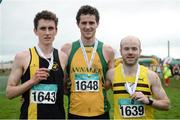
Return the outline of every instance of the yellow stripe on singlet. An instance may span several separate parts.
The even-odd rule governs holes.
[[[39,57],[36,52],[35,48],[31,48],[30,51],[31,49],[31,56],[30,71],[30,78],[31,80],[34,75],[36,71],[39,67]],[[29,102],[28,113],[28,119],[37,119],[37,104],[36,103],[32,103],[31,101],[31,97],[29,95],[29,100],[30,104]],[[31,91],[30,92],[31,94]]]

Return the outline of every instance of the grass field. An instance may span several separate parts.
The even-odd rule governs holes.
[[[158,119],[180,119],[180,91],[179,93],[180,87],[180,80],[171,80],[171,83],[169,87],[164,87],[171,101],[171,109],[168,111],[161,111],[155,110],[155,118]],[[7,78],[7,76],[0,76],[0,119],[17,119],[19,118],[20,110],[20,104],[21,106],[20,98],[16,98],[12,100],[8,100],[5,96],[5,90]],[[108,98],[111,104],[111,108],[110,113],[111,118],[112,118],[113,112],[113,101],[112,92],[110,89],[108,92]],[[65,97],[65,108],[67,108],[67,97]]]

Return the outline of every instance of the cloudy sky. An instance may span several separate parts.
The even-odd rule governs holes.
[[[59,19],[58,32],[54,45],[56,48],[60,48],[64,43],[74,41],[80,38],[80,34],[79,30],[76,25],[75,17],[78,10],[80,6],[88,4],[94,6],[99,10],[100,14],[100,24],[97,30],[97,38],[105,43],[110,45],[117,50],[119,50],[119,43],[121,39],[127,35],[134,35],[140,38],[142,45],[142,55],[155,55],[159,57],[164,58],[168,56],[168,52],[167,44],[170,40],[170,56],[174,58],[180,58],[180,0],[3,0],[0,5],[0,61],[12,60],[17,52],[24,50],[37,44],[37,39],[33,32],[33,20],[36,13],[45,9],[55,12]]]

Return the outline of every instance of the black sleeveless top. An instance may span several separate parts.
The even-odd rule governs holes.
[[[21,110],[20,119],[26,119],[30,118],[31,119],[33,117],[28,117],[30,116],[34,116],[33,118],[38,119],[57,119],[59,118],[64,119],[65,117],[64,105],[63,100],[63,89],[64,91],[63,85],[63,81],[64,75],[60,62],[58,54],[58,50],[54,48],[53,55],[54,60],[52,69],[50,71],[50,76],[46,79],[48,80],[43,80],[33,87],[25,92],[22,96],[24,100],[22,106],[21,105]],[[26,71],[22,77],[21,80],[22,83],[26,82],[26,81],[31,79],[30,76],[30,65],[32,61],[32,57],[34,57],[32,53],[34,50],[34,54],[37,54],[38,56],[37,64],[39,64],[39,68],[46,67],[44,68],[48,68],[49,64],[47,60],[39,56],[35,47],[30,49],[31,57],[30,63]],[[36,102],[32,103],[32,98],[34,102],[35,101]]]

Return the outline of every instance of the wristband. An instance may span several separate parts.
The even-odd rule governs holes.
[[[154,101],[153,100],[152,98],[148,96],[148,101],[150,102],[146,105],[152,105]]]

